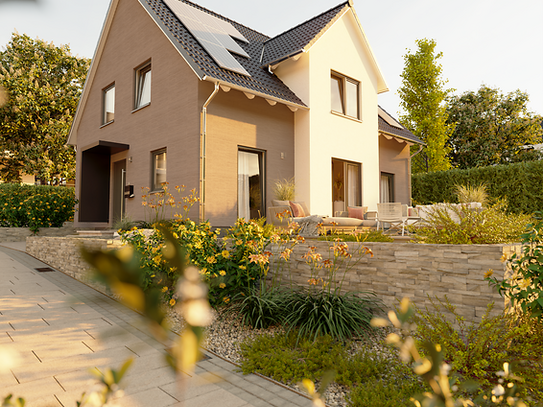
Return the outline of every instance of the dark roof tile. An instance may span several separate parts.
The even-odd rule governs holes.
[[[251,90],[301,106],[306,106],[296,94],[276,76],[268,72],[267,68],[261,67],[260,60],[264,43],[269,37],[189,1],[182,0],[186,3],[220,19],[227,21],[240,31],[249,42],[248,44],[241,41],[235,40],[251,57],[247,58],[232,54],[235,59],[250,73],[250,77],[233,72],[219,67],[211,57],[201,46],[198,42],[162,0],[139,0],[194,70],[202,79],[205,75],[223,82],[239,86],[251,91]]]
[[[340,12],[348,6],[348,2],[345,2],[321,14],[266,41],[264,45],[264,51],[261,65],[265,66],[280,62],[290,56],[295,55],[303,51],[305,47],[314,41],[324,29],[340,15]]]
[[[395,121],[397,125],[392,126],[385,119],[381,114],[378,114],[378,129],[389,134],[394,135],[399,137],[410,141],[417,144],[425,144],[424,142],[408,130],[389,114],[380,107],[383,111]]]

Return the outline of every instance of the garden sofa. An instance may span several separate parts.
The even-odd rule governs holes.
[[[338,216],[333,217],[318,215],[313,215],[320,218],[320,222],[325,229],[339,229],[343,230],[348,229],[353,230],[359,228],[375,228],[377,224],[376,220],[367,217],[367,207],[349,207],[348,211],[337,213]],[[272,200],[273,206],[268,208],[268,221],[279,227],[287,227],[290,222],[295,222],[300,223],[312,216],[309,212],[305,202],[292,202],[288,201]]]

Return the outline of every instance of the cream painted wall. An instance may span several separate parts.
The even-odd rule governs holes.
[[[288,61],[279,66],[275,72],[310,108],[309,112],[297,111],[295,120],[296,132],[295,139],[297,199],[306,202],[312,214],[333,216],[331,160],[335,158],[362,163],[362,204],[374,210],[379,199],[379,160],[377,96],[377,76],[370,60],[370,51],[366,46],[362,33],[351,10],[349,10],[297,61]],[[331,113],[331,70],[360,81],[360,98],[361,120],[355,120]]]

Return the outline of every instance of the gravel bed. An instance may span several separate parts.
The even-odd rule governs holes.
[[[211,351],[232,362],[240,364],[241,360],[239,344],[249,338],[253,338],[263,334],[272,334],[283,330],[279,327],[274,327],[267,329],[257,330],[244,326],[235,318],[231,316],[218,316],[217,312],[213,310],[214,316],[214,320],[212,324],[206,328],[206,336],[203,346],[206,349]],[[333,407],[342,407],[347,405],[345,398],[348,388],[344,386],[333,383],[328,386],[325,394],[325,400],[327,405]],[[183,327],[183,320],[174,309],[168,307],[168,318],[171,324],[171,329],[175,332],[180,333]],[[372,346],[388,356],[393,357],[388,350],[384,349],[378,343],[356,342],[350,349],[353,354],[362,347]],[[305,392],[298,386],[294,384],[288,386],[303,393]]]

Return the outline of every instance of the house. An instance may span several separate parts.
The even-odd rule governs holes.
[[[198,191],[201,202],[192,209],[191,218],[210,219],[212,226],[232,225],[238,217],[265,217],[273,195],[272,190],[275,180],[295,177],[297,200],[305,202],[312,214],[332,215],[334,210],[345,210],[347,205],[364,205],[374,209],[379,200],[410,201],[410,146],[421,142],[378,106],[377,95],[388,89],[351,2],[347,1],[273,38],[185,0],[112,0],[68,140],[77,149],[76,192],[79,202],[77,227],[108,227],[125,212],[133,219],[144,219],[140,190],[143,186],[157,192],[165,180],[172,186],[183,184]],[[124,195],[125,187],[134,189],[134,194]]]

